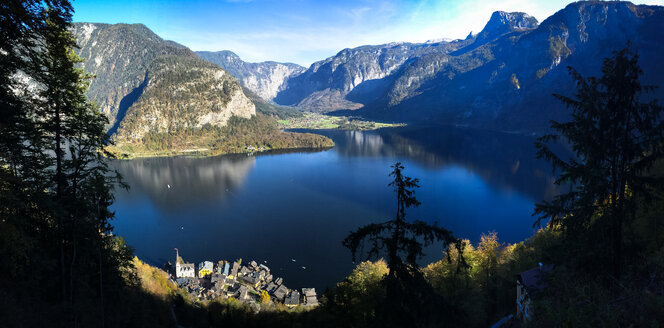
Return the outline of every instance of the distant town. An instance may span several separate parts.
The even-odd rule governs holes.
[[[270,268],[266,265],[251,261],[246,265],[242,265],[242,259],[233,262],[225,261],[203,261],[197,266],[193,263],[187,263],[179,256],[179,252],[176,248],[176,258],[173,276],[173,280],[179,287],[187,292],[195,299],[201,301],[232,297],[242,302],[246,302],[258,311],[260,303],[273,302],[281,303],[289,307],[303,306],[308,307],[314,307],[318,305],[318,299],[314,288],[302,288],[300,292],[294,289],[290,289],[285,286],[281,277],[274,277],[270,272]]]

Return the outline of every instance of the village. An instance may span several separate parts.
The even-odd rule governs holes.
[[[176,248],[176,260],[174,269],[174,281],[179,287],[187,292],[195,299],[202,301],[220,298],[224,299],[232,297],[242,302],[246,302],[257,311],[260,311],[260,303],[273,302],[281,303],[290,308],[301,306],[312,308],[318,305],[318,299],[314,288],[302,288],[301,293],[294,289],[290,289],[285,286],[281,277],[273,277],[268,266],[252,261],[246,265],[242,265],[242,259],[233,262],[223,261],[214,262],[210,261],[203,261],[196,267],[194,263],[185,263]]]

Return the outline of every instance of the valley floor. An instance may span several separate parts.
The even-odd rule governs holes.
[[[302,116],[277,121],[282,129],[330,129],[353,130],[371,130],[388,127],[393,127],[404,126],[404,124],[384,123],[371,121],[367,121],[353,117],[343,116],[333,116],[317,113],[312,113],[306,112]]]

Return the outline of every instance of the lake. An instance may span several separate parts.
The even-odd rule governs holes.
[[[534,137],[454,127],[405,127],[372,131],[316,131],[333,139],[336,146],[328,150],[287,152],[277,151],[250,156],[234,155],[205,158],[155,158],[113,162],[131,187],[129,191],[118,190],[112,209],[116,212],[115,233],[123,237],[135,250],[136,255],[154,265],[161,265],[175,258],[174,247],[186,261],[193,262],[241,259],[267,263],[274,275],[283,277],[288,288],[314,287],[321,291],[343,279],[354,267],[349,250],[340,243],[350,231],[372,222],[381,222],[394,217],[396,198],[388,183],[392,163],[403,162],[405,175],[421,179],[416,194],[422,205],[407,212],[407,218],[436,222],[456,235],[476,243],[484,232],[496,231],[501,242],[511,243],[520,241],[532,235],[534,202],[550,198],[557,193],[549,164],[535,158]],[[428,248],[422,264],[442,259],[442,249],[438,246]]]

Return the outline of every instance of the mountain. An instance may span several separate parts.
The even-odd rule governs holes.
[[[644,72],[642,79],[644,84],[664,86],[664,68],[659,64],[664,50],[664,7],[639,5],[623,2],[588,1],[573,3],[548,18],[535,28],[531,24],[522,29],[523,18],[503,23],[501,18],[509,16],[494,13],[491,20],[471,45],[446,55],[438,54],[420,57],[405,65],[386,93],[361,111],[363,115],[381,119],[465,124],[479,127],[527,132],[547,130],[550,119],[565,120],[568,116],[564,106],[552,97],[553,93],[573,96],[575,92],[574,84],[568,73],[568,66],[574,67],[584,76],[600,76],[602,59],[630,43],[630,48],[638,52],[640,64]],[[661,98],[664,94],[661,88],[653,95]],[[437,65],[444,58],[448,60],[445,64]]]
[[[204,60],[186,47],[171,41],[165,41],[142,24],[106,24],[76,23],[73,28],[79,47],[78,54],[85,59],[83,70],[94,75],[89,88],[88,97],[97,103],[110,120],[109,134],[114,134],[120,149],[127,153],[134,153],[138,150],[145,154],[155,155],[196,150],[218,153],[244,151],[245,146],[252,149],[313,147],[317,145],[330,145],[330,139],[306,134],[293,136],[278,130],[275,118],[257,115],[257,107],[271,116],[285,115],[282,107],[267,104],[241,86],[235,78],[221,67]]]
[[[425,79],[450,61],[449,55],[459,50],[473,45],[477,47],[506,33],[537,27],[537,20],[523,13],[514,13],[496,12],[483,31],[476,36],[465,40],[450,40],[446,39],[432,40],[420,44],[414,43],[392,43],[375,46],[364,46],[340,51],[337,55],[315,63],[303,73],[287,80],[286,84],[273,100],[278,104],[296,106],[307,110],[323,112],[345,109],[358,109],[376,100],[405,74],[410,76],[407,88],[419,84],[419,80]],[[408,65],[422,56],[431,59],[420,67]],[[475,68],[472,62],[467,68]]]
[[[203,59],[213,63],[225,69],[239,81],[244,86],[265,100],[272,100],[281,89],[287,79],[300,74],[306,70],[304,67],[293,63],[280,63],[271,61],[256,63],[243,62],[240,57],[231,51],[220,51],[216,52],[198,51],[197,54]]]
[[[519,12],[508,13],[501,11],[495,11],[483,29],[476,37],[475,44],[481,44],[486,43],[494,40],[502,36],[507,33],[531,29],[537,27],[538,23],[537,19],[525,13]]]
[[[219,87],[223,95],[205,106],[225,113],[210,121],[222,127],[227,117],[252,115],[248,107],[233,113],[225,104],[250,106],[243,96],[259,111],[270,116],[281,117],[296,114],[293,108],[321,112],[352,110],[352,114],[376,120],[460,124],[493,129],[529,132],[547,130],[550,119],[561,120],[567,119],[567,111],[550,95],[554,93],[573,95],[574,87],[566,66],[572,66],[585,76],[601,74],[601,60],[628,43],[639,55],[644,84],[663,85],[664,65],[658,65],[664,49],[664,8],[659,6],[634,5],[628,2],[584,1],[570,4],[539,24],[535,18],[524,13],[494,12],[482,31],[463,40],[434,40],[423,43],[394,43],[345,49],[330,58],[316,62],[306,69],[296,65],[271,62],[247,63],[230,51],[194,53],[182,45],[161,39],[142,25],[77,24],[75,29],[81,45],[80,54],[87,59],[85,70],[97,75],[90,88],[89,96],[97,101],[123,136],[121,124],[126,112],[129,120],[142,126],[154,119],[162,119],[161,124],[150,124],[164,131],[200,127],[207,122],[203,112],[190,111],[190,115],[177,115],[175,122],[167,121],[172,113],[158,118],[145,109],[150,105],[182,104],[191,103],[197,97],[154,101],[155,94],[170,98],[176,94],[154,90],[144,94],[142,88],[153,85],[164,90],[183,87],[178,78],[168,83],[149,83],[161,66],[160,77],[176,77],[166,72],[170,66],[157,64],[167,57],[182,62],[179,69],[187,67],[211,71],[191,79],[204,78],[195,89]],[[227,70],[228,79],[215,86],[212,78],[224,70],[201,59],[220,65]],[[132,106],[142,109],[142,119],[129,111]],[[653,96],[664,96],[661,88]],[[237,101],[226,101],[237,96]]]
[[[170,55],[157,58],[150,65],[145,80],[141,86],[142,94],[130,108],[120,125],[118,137],[130,141],[140,141],[149,131],[175,133],[192,128],[201,128],[205,125],[224,127],[232,116],[248,119],[256,115],[255,105],[244,93],[238,82],[229,74],[215,65],[202,61],[195,57]]]
[[[373,100],[385,90],[391,83],[393,78],[404,64],[413,59],[427,54],[438,53],[448,53],[458,49],[465,45],[469,41],[457,41],[453,42],[441,41],[421,44],[403,43],[393,43],[375,46],[364,46],[352,49],[344,49],[334,56],[313,64],[303,73],[287,80],[284,86],[274,99],[277,104],[295,106],[308,110],[322,112],[344,109],[356,109]]]
[[[554,93],[574,95],[574,85],[566,67],[572,66],[585,76],[600,76],[602,59],[611,56],[612,52],[625,47],[629,40],[631,49],[638,52],[642,69],[644,84],[664,86],[664,65],[659,65],[661,55],[664,51],[664,9],[660,6],[635,5],[628,2],[583,1],[570,4],[539,24],[535,18],[520,12],[494,12],[481,32],[469,35],[465,40],[435,40],[424,43],[394,43],[345,49],[331,57],[313,64],[304,72],[286,79],[273,101],[277,104],[297,107],[303,110],[326,112],[338,110],[352,110],[351,114],[384,121],[434,122],[448,124],[461,124],[493,129],[530,132],[546,130],[551,119],[562,120],[568,118],[566,109],[550,95]],[[660,87],[653,96],[662,98],[664,92]]]
[[[256,113],[254,104],[245,96],[239,83],[224,70],[198,58],[190,49],[171,41],[165,41],[141,24],[118,24],[114,25],[102,24],[76,23],[73,29],[80,48],[78,54],[85,59],[83,66],[85,71],[95,75],[87,95],[98,103],[113,125],[109,131],[129,140],[139,140],[149,131],[166,132],[191,128],[199,128],[206,124],[223,126],[232,115],[249,118]]]

